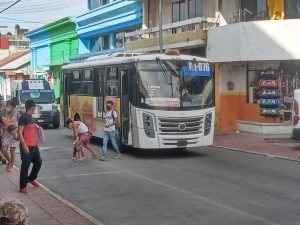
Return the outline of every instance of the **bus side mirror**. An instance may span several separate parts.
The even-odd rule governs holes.
[[[56,104],[60,104],[60,98],[59,96],[56,100]]]

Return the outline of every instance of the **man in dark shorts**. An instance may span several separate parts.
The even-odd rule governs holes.
[[[39,187],[39,183],[36,180],[37,176],[42,164],[42,158],[41,160],[39,149],[37,145],[36,134],[36,125],[32,116],[35,112],[36,104],[32,99],[26,101],[25,105],[26,113],[21,116],[19,120],[18,127],[18,131],[20,142],[20,150],[22,163],[20,173],[20,193],[28,193],[27,187],[27,183],[31,184],[35,187]],[[32,171],[28,177],[28,171],[31,163],[33,163]]]

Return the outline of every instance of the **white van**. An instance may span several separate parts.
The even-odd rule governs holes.
[[[300,89],[295,89],[294,91],[294,95],[293,112],[293,125],[292,138],[298,140],[300,140],[300,119],[299,115],[300,99]]]
[[[20,81],[12,83],[12,96],[17,98],[19,102],[18,108],[21,113],[25,113],[25,102],[30,99],[34,100],[37,104],[37,112],[35,118],[39,124],[52,124],[55,128],[59,128],[60,124],[60,114],[56,104],[56,102],[52,84],[46,80],[23,80],[25,81]]]

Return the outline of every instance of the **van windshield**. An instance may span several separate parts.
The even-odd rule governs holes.
[[[21,90],[20,93],[20,99],[21,103],[25,103],[27,100],[31,99],[35,101],[36,103],[45,104],[51,104],[55,102],[55,98],[53,90],[36,89],[34,90]]]

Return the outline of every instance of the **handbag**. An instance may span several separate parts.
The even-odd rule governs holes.
[[[120,144],[122,140],[121,141],[122,136],[121,132],[121,128],[117,120],[117,123],[115,125],[115,137],[117,144]],[[114,115],[114,112],[118,113],[114,110],[113,110],[111,115],[114,121],[116,119]]]
[[[38,125],[36,124],[35,130],[36,136],[37,144],[41,143],[45,141],[45,136],[44,129]]]

